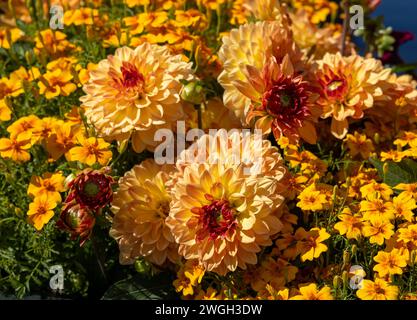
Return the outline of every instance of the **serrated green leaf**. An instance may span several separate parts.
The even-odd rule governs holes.
[[[405,159],[399,162],[386,161],[387,166],[385,172],[383,168],[385,163],[377,159],[374,158],[369,160],[378,171],[379,175],[387,185],[393,187],[400,183],[413,183],[417,182],[417,162],[410,159]]]
[[[178,296],[175,292],[172,282],[172,277],[164,274],[160,274],[150,278],[146,278],[138,276],[119,281],[109,287],[102,298],[104,300],[151,300],[174,299],[178,298]]]

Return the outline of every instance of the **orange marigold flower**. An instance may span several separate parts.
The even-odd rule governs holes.
[[[159,166],[152,160],[145,160],[139,165],[134,166],[132,170],[128,171],[119,181],[119,188],[115,194],[112,204],[112,210],[114,214],[113,222],[110,235],[116,239],[119,245],[120,253],[120,264],[133,264],[137,257],[142,257],[158,265],[162,265],[167,261],[178,262],[179,258],[178,251],[178,247],[169,229],[164,222],[169,213],[171,197],[167,185],[174,168],[173,166]]]
[[[91,166],[96,163],[98,163],[103,166],[107,164],[112,157],[112,153],[109,149],[110,144],[106,142],[101,138],[97,138],[93,137],[86,138],[80,134],[77,139],[80,146],[76,146],[70,149],[69,152],[71,161],[78,161],[87,165]]]
[[[167,47],[163,47],[144,43],[133,50],[126,47],[117,49],[115,55],[101,61],[96,70],[90,72],[90,78],[88,82],[83,88],[87,95],[81,98],[87,119],[96,129],[101,136],[111,140],[124,141],[132,137],[132,145],[135,152],[140,152],[147,148],[151,150],[159,143],[154,140],[154,132],[159,128],[171,128],[174,122],[184,117],[184,113],[179,94],[182,87],[181,80],[189,80],[193,79],[191,64],[183,62],[180,55],[171,55]]]
[[[47,197],[47,195],[43,195],[35,198],[33,202],[29,204],[29,209],[27,214],[30,221],[38,231],[42,229],[45,224],[49,222],[54,215],[53,209],[58,205],[53,199]]]
[[[4,158],[9,158],[17,162],[26,162],[30,160],[30,154],[27,150],[31,148],[32,145],[31,140],[32,133],[28,132],[23,132],[14,137],[9,138],[0,138],[0,156]]]
[[[228,133],[221,129],[215,136],[204,135],[186,151],[182,152],[177,162],[178,173],[172,191],[173,198],[171,210],[166,222],[179,246],[179,253],[187,259],[197,259],[208,270],[223,275],[240,267],[244,269],[249,265],[258,263],[256,253],[264,246],[272,244],[271,237],[282,229],[280,206],[283,201],[282,193],[283,187],[280,182],[286,173],[282,160],[276,149],[266,140],[255,147],[254,138],[244,139],[239,132]],[[241,159],[246,159],[245,163],[232,160],[237,145],[242,152]],[[252,170],[256,162],[255,149],[260,152],[259,157],[264,160],[257,165],[257,171]],[[207,150],[201,155],[200,161],[193,161],[195,150]],[[210,148],[214,143],[218,148]]]
[[[337,138],[342,139],[346,136],[348,129],[348,118],[358,119],[362,118],[365,110],[372,107],[374,103],[374,99],[382,96],[381,82],[386,81],[391,73],[390,69],[384,69],[380,61],[371,58],[365,59],[358,55],[352,55],[344,58],[339,52],[335,54],[326,54],[323,59],[318,61],[315,66],[315,74],[317,81],[317,87],[321,97],[316,101],[322,108],[322,118],[332,117],[331,130],[332,134]]]

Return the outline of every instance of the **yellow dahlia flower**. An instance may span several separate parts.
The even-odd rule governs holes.
[[[291,21],[291,28],[295,42],[306,56],[316,59],[321,59],[327,53],[335,53],[340,51],[342,33],[338,24],[330,24],[320,27],[313,23],[310,19],[308,13],[304,10],[299,10],[294,13],[289,13]],[[354,52],[354,46],[349,40],[347,43],[346,52]]]
[[[191,63],[185,63],[180,55],[171,55],[166,47],[144,43],[133,50],[127,47],[117,49],[114,56],[110,56],[99,63],[97,69],[90,72],[90,78],[83,88],[87,95],[80,99],[85,110],[85,117],[94,125],[100,136],[109,140],[125,141],[131,137],[133,149],[138,153],[146,149],[153,150],[157,143],[153,139],[155,131],[160,128],[170,128],[174,122],[184,117],[183,107],[179,94],[182,87],[181,80],[189,80],[193,79]]]
[[[167,190],[166,185],[170,174],[175,167],[173,166],[159,166],[152,160],[145,160],[140,165],[136,165],[119,180],[119,189],[114,195],[114,199],[112,203],[112,211],[114,212],[113,223],[109,234],[118,241],[120,251],[120,255],[119,259],[121,264],[129,264],[134,263],[135,259],[139,257],[143,257],[149,261],[158,265],[162,265],[167,261],[177,262],[179,257],[178,254],[178,246],[176,245],[169,229],[165,224],[165,220],[169,212],[169,205],[171,198]]]
[[[331,130],[332,134],[337,138],[342,139],[346,136],[349,124],[348,118],[358,119],[362,118],[365,110],[374,106],[374,100],[383,97],[383,88],[391,73],[391,69],[384,69],[380,61],[372,58],[364,58],[358,55],[344,57],[339,53],[335,54],[326,54],[322,60],[317,61],[315,71],[315,75],[317,79],[317,85],[320,96],[317,102],[322,108],[322,118],[332,117]]]
[[[251,85],[248,78],[247,68],[262,70],[268,59],[274,57],[279,65],[283,59],[288,54],[294,67],[298,71],[302,69],[301,53],[294,43],[291,32],[288,26],[278,21],[273,22],[267,21],[251,24],[246,24],[237,29],[232,29],[228,36],[223,37],[223,43],[219,53],[219,58],[223,64],[223,70],[219,76],[218,80],[225,90],[223,97],[224,104],[227,108],[231,109],[242,122],[247,125],[246,118],[252,100],[246,95],[242,93],[242,89],[251,90]]]
[[[195,259],[207,270],[223,275],[239,267],[245,269],[248,264],[257,264],[257,254],[263,246],[272,245],[271,237],[278,233],[283,225],[280,220],[283,197],[280,195],[284,188],[281,183],[286,171],[281,157],[276,148],[271,146],[269,141],[260,139],[260,145],[255,144],[255,139],[242,139],[243,134],[236,131],[228,133],[224,130],[219,130],[214,136],[204,135],[188,149],[181,153],[177,162],[178,171],[172,189],[172,197],[171,210],[166,222],[179,246],[179,252],[186,260]],[[256,150],[263,161],[259,163],[257,172],[245,169],[245,164],[233,160],[235,149],[241,149],[241,159],[246,160],[249,167],[256,165]],[[201,151],[197,161],[192,161],[197,149]]]

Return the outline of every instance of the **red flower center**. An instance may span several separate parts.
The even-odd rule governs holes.
[[[340,101],[342,101],[347,91],[347,83],[345,79],[338,77],[332,79],[328,82],[324,84],[324,89],[327,96],[327,97]]]
[[[264,93],[262,101],[262,107],[283,126],[289,128],[299,127],[302,125],[302,121],[311,114],[307,104],[308,97],[309,93],[307,83],[303,81],[301,77],[297,77],[295,78],[282,76],[282,77],[272,83],[268,90]]]
[[[226,200],[213,200],[211,204],[203,206],[202,208],[195,208],[198,215],[198,222],[201,227],[197,234],[197,240],[200,241],[204,239],[208,236],[213,240],[215,240],[219,237],[225,237],[228,233],[233,231],[236,228],[237,224],[235,216],[235,210],[231,208],[229,202]]]
[[[127,62],[123,62],[121,69],[123,80],[122,78],[122,83],[125,88],[136,88],[140,90],[142,90],[144,82],[144,78],[143,76],[137,69],[133,64]]]

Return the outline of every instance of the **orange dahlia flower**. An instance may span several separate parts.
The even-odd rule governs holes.
[[[166,47],[144,43],[133,50],[127,47],[117,49],[114,56],[110,56],[99,63],[97,69],[90,72],[90,78],[83,88],[87,95],[80,99],[85,110],[85,115],[89,122],[93,124],[100,135],[109,140],[125,141],[131,137],[133,148],[137,153],[145,149],[153,150],[157,143],[153,140],[154,132],[159,128],[171,128],[173,122],[184,117],[183,107],[179,95],[182,85],[180,80],[189,80],[193,79],[191,63],[185,63],[180,55],[171,55]]]
[[[172,197],[171,210],[166,222],[179,246],[179,252],[186,260],[195,259],[207,270],[223,275],[238,268],[246,269],[247,265],[257,263],[257,253],[261,251],[261,247],[272,245],[271,237],[279,232],[283,225],[280,220],[283,198],[281,194],[283,187],[280,183],[286,173],[282,159],[277,150],[266,140],[262,140],[261,145],[256,146],[253,139],[242,139],[242,134],[237,131],[227,133],[225,130],[219,130],[215,136],[204,135],[188,149],[182,152],[177,162],[178,171],[172,189]],[[259,171],[248,173],[245,169],[245,164],[232,161],[236,145],[242,151],[241,158],[246,160],[248,165],[255,165],[254,148],[261,152],[262,163],[259,164]],[[204,150],[204,145],[206,153],[202,155],[201,161],[187,161],[193,158],[195,150]],[[216,148],[208,148],[216,143]]]
[[[114,195],[114,199],[112,203],[112,208],[114,215],[112,227],[109,234],[118,241],[120,252],[120,264],[131,264],[139,257],[143,257],[149,261],[158,265],[162,265],[167,261],[177,262],[179,260],[178,251],[178,246],[174,243],[174,239],[169,229],[165,224],[165,220],[169,212],[171,198],[168,192],[166,185],[174,166],[159,166],[152,160],[145,160],[139,165],[134,166],[132,170],[128,171],[119,181],[119,189]]]
[[[305,141],[312,143],[316,143],[317,136],[315,128],[313,124],[317,119],[320,114],[319,109],[313,104],[317,96],[313,93],[313,89],[305,79],[296,73],[288,55],[287,54],[279,65],[274,57],[270,58],[261,72],[254,68],[247,66],[246,73],[248,81],[248,85],[237,86],[243,94],[251,99],[251,103],[247,117],[247,123],[255,119],[255,128],[261,129],[263,133],[269,134],[272,131],[277,141],[283,136],[289,138],[290,143],[296,143],[301,136]]]
[[[223,37],[223,43],[219,53],[219,58],[223,64],[223,70],[219,76],[218,80],[225,90],[223,98],[225,106],[233,111],[241,120],[247,126],[246,117],[251,105],[251,99],[241,91],[254,91],[253,87],[250,83],[248,76],[252,75],[247,73],[248,68],[260,71],[271,57],[275,58],[279,65],[287,54],[290,57],[292,64],[298,72],[303,68],[303,64],[301,60],[302,55],[300,51],[296,46],[293,40],[291,32],[288,26],[278,21],[266,21],[253,24],[246,24],[237,29],[232,29],[228,36]]]
[[[391,69],[384,69],[380,61],[372,58],[364,58],[358,55],[353,55],[348,57],[344,57],[339,53],[334,54],[326,54],[323,59],[318,61],[315,70],[320,98],[316,101],[322,108],[322,118],[332,117],[331,131],[334,136],[340,139],[344,138],[347,133],[349,124],[347,118],[359,119],[364,116],[364,110],[371,108],[374,104],[374,100],[383,96],[383,88],[391,73]]]

